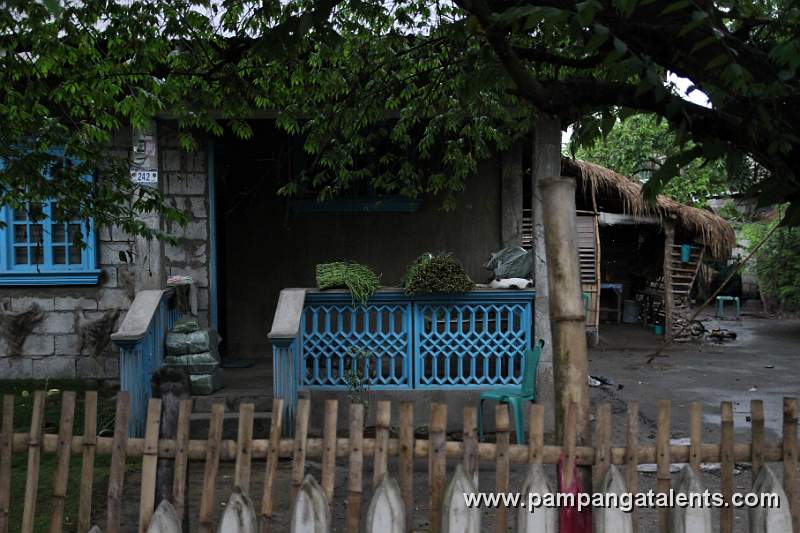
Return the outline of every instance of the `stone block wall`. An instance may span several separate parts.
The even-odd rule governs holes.
[[[185,226],[174,223],[165,224],[165,231],[178,239],[176,244],[164,243],[164,262],[165,276],[178,275],[186,275],[193,279],[198,289],[198,319],[203,326],[208,326],[210,318],[209,291],[209,238],[208,155],[206,147],[201,145],[196,151],[188,152],[180,148],[177,129],[173,123],[159,123],[159,163],[162,175],[163,189],[172,205],[185,212],[189,220]]]
[[[96,228],[97,244],[97,266],[103,271],[97,286],[44,287],[0,287],[0,379],[88,378],[117,379],[119,374],[118,351],[108,337],[117,328],[136,294],[134,266],[120,257],[120,253],[133,250],[133,239],[118,228]],[[185,228],[176,225],[163,228],[178,238],[178,245],[164,245],[162,285],[170,274],[188,275],[195,279],[199,288],[200,320],[208,323],[208,259],[207,158],[205,149],[189,154],[179,148],[176,128],[168,123],[159,125],[159,155],[160,185],[173,204],[187,212],[190,222]],[[19,314],[37,307],[41,315],[25,338],[20,354],[12,353],[8,336],[18,335],[21,330]],[[120,131],[110,149],[115,155],[129,157],[132,142],[130,131]]]

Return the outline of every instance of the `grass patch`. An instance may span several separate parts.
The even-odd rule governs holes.
[[[33,402],[33,390],[49,390],[46,398],[43,429],[44,433],[57,433],[60,416],[62,390],[72,390],[77,392],[73,434],[82,436],[84,423],[84,391],[98,390],[98,434],[110,436],[113,432],[116,390],[88,380],[52,380],[46,381],[15,380],[0,382],[0,394],[11,394],[15,395],[14,432],[29,432]],[[40,470],[36,509],[35,532],[46,532],[49,528],[54,477],[57,465],[55,453],[42,453],[40,461]],[[15,533],[21,529],[24,493],[26,484],[28,452],[14,454],[12,459],[11,500],[9,531]],[[77,526],[82,459],[80,455],[71,455],[67,495],[65,505],[63,531],[68,532],[76,531]],[[93,492],[93,506],[104,501],[111,456],[96,455],[95,462]]]

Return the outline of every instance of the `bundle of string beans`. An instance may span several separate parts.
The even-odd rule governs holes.
[[[442,254],[436,255],[424,254],[408,267],[403,280],[404,290],[408,294],[447,293],[462,293],[471,290],[474,284],[459,261],[450,254]]]
[[[375,291],[380,287],[379,276],[372,271],[369,267],[356,263],[332,262],[334,263],[317,264],[316,271],[317,288],[321,289],[344,288],[350,290],[354,302],[365,304]]]

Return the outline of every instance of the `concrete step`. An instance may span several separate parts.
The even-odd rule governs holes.
[[[226,413],[238,413],[239,405],[245,403],[253,403],[257,412],[267,412],[271,411],[272,401],[272,395],[271,390],[255,389],[242,389],[226,387],[210,395],[197,396],[193,396],[194,402],[193,413],[210,413],[213,404],[218,403],[224,404]]]

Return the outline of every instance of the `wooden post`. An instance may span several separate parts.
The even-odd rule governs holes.
[[[97,439],[97,406],[98,396],[96,391],[89,391],[85,393],[84,406],[84,419],[83,442],[81,476],[79,500],[79,507],[77,529],[78,533],[87,533],[91,527],[91,508],[92,502],[94,467]],[[0,528],[0,533],[4,532]]]
[[[495,491],[500,494],[509,492],[509,473],[510,468],[508,452],[509,452],[510,438],[509,430],[510,426],[508,408],[507,404],[499,403],[495,407],[496,443],[496,484]],[[500,505],[495,509],[495,531],[498,533],[505,533],[508,528],[508,510],[506,506]]]
[[[327,498],[330,507],[333,501],[336,463],[336,450],[338,407],[338,400],[334,399],[327,399],[325,403],[324,420],[321,484]]]
[[[630,401],[628,404],[627,421],[627,433],[625,457],[626,469],[626,484],[628,492],[634,493],[638,492],[638,426],[639,405],[637,401]],[[636,509],[633,509],[631,519],[634,533],[638,530],[638,519]]]
[[[273,500],[272,495],[279,459],[279,448],[283,422],[283,411],[284,400],[281,398],[274,398],[272,406],[272,417],[269,442],[268,446],[261,509],[260,532],[265,533],[270,529],[270,522],[273,512]]]
[[[156,477],[157,473],[159,431],[160,431],[161,407],[162,401],[158,398],[151,398],[148,403],[142,464],[140,496],[139,533],[144,533],[148,526],[155,507]]]
[[[762,400],[751,400],[751,442],[752,446],[751,450],[751,483],[754,483],[764,462],[764,413]]]
[[[734,445],[733,408],[731,401],[725,401],[721,403],[721,428],[720,451],[720,485],[721,491],[725,504],[720,509],[720,533],[732,533],[733,527],[733,516],[732,497],[734,489],[734,455],[733,451]]]
[[[545,235],[548,263],[550,317],[553,342],[554,371],[556,399],[556,439],[561,440],[564,434],[563,424],[568,407],[573,402],[576,406],[576,435],[579,446],[589,445],[590,441],[588,408],[589,404],[587,379],[588,363],[584,308],[580,281],[575,214],[575,181],[569,178],[547,177],[538,182],[546,222]],[[583,490],[591,491],[591,469],[580,468]]]
[[[659,493],[668,493],[671,485],[670,461],[671,463],[670,448],[671,404],[669,400],[659,400],[657,404],[657,428],[656,445],[657,467],[657,489]],[[669,533],[669,521],[670,509],[666,508],[659,508],[659,529],[660,533]]]
[[[783,401],[783,453],[784,491],[789,501],[790,511],[794,531],[800,531],[800,502],[798,502],[797,475],[797,402],[796,398],[785,397]]]
[[[612,426],[611,405],[609,401],[604,401],[597,407],[597,411],[595,435],[595,460],[594,487],[602,487],[606,473],[611,465],[611,434]]]
[[[189,520],[188,505],[186,505],[186,497],[188,493],[188,452],[190,432],[190,421],[192,405],[192,400],[187,398],[180,401],[179,408],[175,446],[174,475],[172,483],[172,502],[176,512],[183,525],[183,531],[189,531]]]
[[[438,533],[442,526],[442,504],[446,480],[446,440],[447,404],[435,403],[431,407],[431,417],[429,427],[428,461],[430,517],[431,533]]]
[[[479,464],[477,430],[477,410],[475,406],[466,406],[463,411],[463,444],[464,448],[463,461],[464,469],[467,476],[477,481]]]
[[[664,310],[665,316],[664,321],[665,337],[671,336],[673,328],[672,320],[673,316],[672,268],[672,252],[674,243],[675,231],[673,223],[665,219],[663,223],[664,231],[664,260],[663,267],[664,289]]]
[[[38,491],[40,461],[41,451],[41,439],[45,400],[44,391],[35,391],[32,410],[31,425],[28,440],[28,452],[27,473],[24,497],[21,533],[33,533],[37,495]]]
[[[72,440],[76,394],[72,391],[63,391],[62,396],[61,414],[59,426],[57,460],[57,468],[53,484],[50,533],[61,533],[63,526],[64,513],[69,477],[69,468]]]
[[[414,433],[413,410],[413,403],[409,402],[401,402],[399,410],[399,433],[398,437],[399,455],[398,461],[399,479],[405,506],[406,526],[407,531],[411,531],[413,522],[412,518],[414,506],[413,477],[414,455]]]
[[[107,514],[106,533],[117,533],[120,529],[122,501],[124,482],[125,466],[127,458],[128,424],[130,412],[130,394],[126,391],[120,391],[117,396],[114,428],[113,447],[109,474],[107,498]]]
[[[391,402],[387,401],[377,401],[376,425],[373,472],[373,488],[377,488],[387,471],[388,461],[389,427],[391,419]]]
[[[239,411],[239,423],[237,435],[237,454],[234,475],[234,486],[240,488],[246,494],[250,494],[250,485],[253,436],[254,403],[241,403]]]
[[[360,529],[360,520],[363,485],[363,439],[364,417],[364,405],[360,403],[350,403],[349,449],[349,471],[348,469],[346,532],[351,533],[358,533]]]
[[[13,395],[3,395],[3,412],[2,427],[0,430],[0,533],[6,533],[8,529],[8,520],[10,509],[11,475],[13,428],[14,398]]]
[[[310,407],[310,400],[307,398],[302,398],[298,400],[297,409],[294,444],[293,449],[292,481],[291,484],[291,499],[293,502],[296,497],[304,478],[306,457],[306,442],[307,438]]]
[[[536,296],[534,304],[534,330],[537,337],[545,341],[541,354],[536,378],[537,402],[545,406],[545,431],[553,431],[557,409],[553,407],[558,401],[554,388],[554,363],[553,359],[554,347],[552,342],[549,295],[548,261],[549,257],[545,244],[545,224],[544,201],[538,184],[543,178],[561,175],[561,127],[558,119],[541,115],[536,122],[534,129],[533,162],[531,190],[532,194],[532,247]]]
[[[544,406],[532,403],[530,406],[529,423],[529,441],[528,462],[532,464],[543,464],[544,440]]]
[[[214,507],[216,482],[220,455],[220,449],[223,426],[223,418],[225,407],[223,403],[213,403],[209,427],[204,469],[203,485],[199,510],[198,532],[208,533],[214,529],[211,520]]]
[[[701,476],[701,457],[702,435],[702,405],[698,402],[692,402],[690,406],[690,465],[697,475]]]
[[[183,370],[169,367],[162,367],[153,375],[153,386],[156,398],[161,398],[162,410],[159,434],[159,439],[175,439],[179,426],[180,404],[181,400],[189,397],[189,377]],[[164,499],[171,500],[174,493],[173,485],[175,478],[175,463],[176,459],[159,457],[157,461],[155,500],[157,506]],[[179,511],[178,516],[182,516]],[[175,501],[171,502],[175,505]]]

